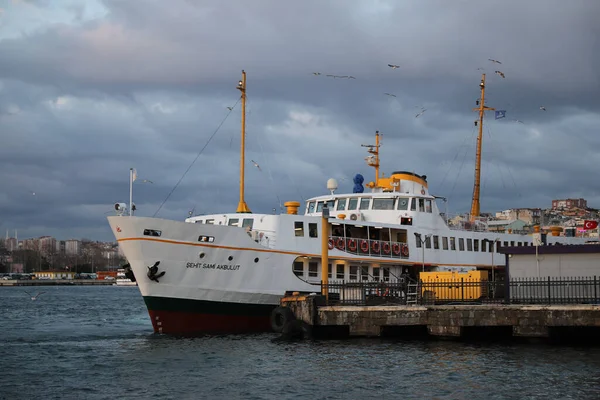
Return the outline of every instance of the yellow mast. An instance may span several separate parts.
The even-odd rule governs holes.
[[[485,72],[482,76],[480,84],[481,92],[481,96],[478,103],[479,107],[472,109],[479,112],[479,120],[478,122],[479,130],[477,142],[475,176],[474,188],[470,216],[471,223],[480,215],[480,189],[481,167],[481,158],[482,142],[483,124],[484,112],[487,110],[495,110],[495,108],[487,107],[485,105]]]
[[[245,145],[245,126],[246,104],[246,74],[244,70],[242,70],[242,78],[239,82],[237,88],[241,93],[241,147],[240,170],[240,198],[237,209],[236,213],[249,213],[251,212],[249,208],[244,199],[244,189]]]
[[[374,162],[372,159],[368,159],[367,162],[368,165],[374,167],[376,175],[374,184],[375,183],[374,187],[379,187],[378,183],[380,175],[379,174],[379,169],[380,165],[379,160],[379,149],[380,145],[379,138],[379,131],[376,131],[376,145],[360,145],[363,147],[369,147],[368,152],[374,155]]]

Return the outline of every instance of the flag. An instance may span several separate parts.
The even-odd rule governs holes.
[[[589,220],[585,220],[584,223],[584,228],[585,230],[594,229],[598,227],[598,222],[596,221]]]
[[[504,118],[506,113],[506,110],[497,110],[499,111],[495,111],[495,118],[496,120],[502,118]]]
[[[136,181],[137,177],[137,172],[135,168],[132,168],[132,181]]]

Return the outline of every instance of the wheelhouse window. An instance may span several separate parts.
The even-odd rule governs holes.
[[[346,209],[346,198],[340,198],[342,199],[338,199],[337,204],[336,210],[338,211],[342,211]]]
[[[330,210],[334,210],[335,202],[335,200],[328,200],[326,203],[327,208]]]
[[[347,209],[350,210],[356,210],[358,206],[358,198],[350,198],[348,201],[348,205]]]
[[[421,198],[419,198],[419,212],[425,212],[425,199]]]
[[[313,213],[315,210],[315,202],[313,201],[311,201],[308,206],[308,213]]]
[[[360,202],[360,206],[359,209],[362,210],[368,210],[370,205],[370,198],[361,198]]]
[[[243,219],[242,226],[243,228],[247,228],[252,229],[253,227],[253,219],[249,218],[251,219]]]
[[[394,208],[394,200],[396,199],[373,199],[373,204],[372,209],[375,210],[393,210]]]
[[[430,199],[426,199],[425,202],[425,211],[428,213],[432,213],[432,201]]]
[[[317,223],[309,223],[309,237],[316,238],[318,237]]]
[[[234,218],[230,219],[229,218],[228,225],[231,226],[238,226],[239,220],[240,219]]]
[[[160,230],[148,229],[144,229],[143,234],[143,235],[147,236],[151,236],[160,237],[162,233]]]
[[[416,211],[416,207],[417,199],[415,198],[411,198],[410,201],[410,210],[412,211]]]
[[[408,210],[408,207],[409,199],[405,198],[399,198],[398,201],[397,209],[400,210]]]
[[[294,226],[295,236],[298,237],[303,237],[304,235],[304,223],[301,221],[296,221],[294,222]]]
[[[322,212],[323,206],[324,203],[322,202],[317,202],[316,208],[316,212]]]

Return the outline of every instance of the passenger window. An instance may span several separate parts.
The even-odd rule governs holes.
[[[248,228],[252,229],[253,227],[253,219],[243,219],[242,226],[244,228]]]
[[[373,199],[373,204],[372,209],[375,210],[393,210],[394,206],[394,199]]]
[[[416,211],[416,198],[411,198],[410,201],[411,206],[410,209],[412,211]]]
[[[203,222],[203,220],[196,220],[195,223],[197,223],[202,224]]]
[[[448,248],[448,238],[446,237],[442,237],[442,249],[444,250],[448,250],[449,246]]]
[[[456,250],[456,244],[455,237],[450,237],[450,249],[452,250]]]
[[[368,210],[369,208],[370,202],[370,198],[362,198],[360,202],[360,210]]]
[[[239,219],[229,219],[228,224],[230,226],[238,226]]]
[[[472,239],[468,238],[470,239],[467,239],[467,251],[471,251],[473,250],[472,245]]]
[[[318,275],[318,263],[314,262],[309,262],[309,267],[308,276],[311,277],[317,277]]]
[[[160,237],[162,233],[160,230],[146,229],[144,229],[143,234],[147,236],[151,236]]]
[[[317,224],[315,223],[309,223],[309,237],[316,238],[318,237]]]
[[[372,269],[372,273],[373,279],[378,281],[380,278],[380,268],[378,267],[373,267]]]
[[[338,199],[337,204],[336,210],[338,211],[342,211],[345,210],[346,206],[346,199],[344,198],[340,199]]]
[[[415,236],[416,242],[416,246],[417,248],[421,248],[422,246],[422,241],[421,234],[416,234]]]
[[[408,209],[408,205],[409,199],[405,198],[399,198],[398,200],[398,204],[397,209],[400,210],[406,210]]]
[[[303,237],[304,235],[304,231],[303,222],[301,221],[295,221],[294,224],[295,237]]]
[[[308,213],[313,213],[315,210],[315,202],[310,202],[308,206]]]
[[[464,242],[464,238],[459,238],[459,251],[464,251],[465,249]]]
[[[432,203],[430,199],[426,199],[425,202],[425,211],[428,213],[432,213]]]
[[[431,247],[431,236],[426,236],[425,245],[427,249],[430,249]]]
[[[351,265],[350,267],[349,276],[349,280],[353,280],[354,281],[358,280],[358,268],[357,266]]]
[[[369,276],[368,271],[368,267],[362,266],[361,266],[361,280],[364,281],[368,281]]]
[[[348,210],[356,210],[358,205],[358,198],[350,198],[348,204]]]
[[[439,237],[437,236],[433,236],[433,239],[434,249],[439,249]]]
[[[207,219],[206,222],[206,224],[214,224],[214,219]]]
[[[479,251],[479,241],[478,239],[474,239],[474,251],[477,251],[475,252]]]
[[[425,202],[423,198],[419,198],[418,201],[419,199],[419,212],[425,212]]]
[[[336,267],[336,279],[342,279],[342,281],[345,277],[344,264],[337,264]]]
[[[303,277],[304,273],[304,263],[300,261],[296,261],[293,265],[293,271],[296,276]]]

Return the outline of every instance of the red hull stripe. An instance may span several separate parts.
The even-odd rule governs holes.
[[[144,298],[156,333],[190,336],[206,334],[225,333],[250,333],[271,331],[270,324],[270,314],[276,305],[265,305],[238,303],[230,303],[145,296]]]

